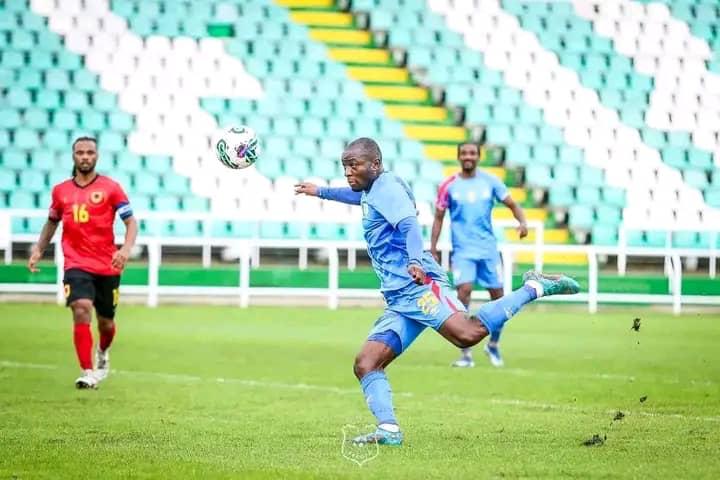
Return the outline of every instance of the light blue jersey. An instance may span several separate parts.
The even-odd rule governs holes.
[[[451,223],[451,237],[453,249],[453,259],[468,259],[472,260],[497,258],[497,244],[492,225],[492,210],[496,201],[503,201],[508,195],[508,189],[501,181],[494,176],[477,169],[475,176],[470,178],[462,178],[458,173],[446,179],[440,186],[436,203],[436,208],[444,210],[449,208]]]
[[[408,185],[400,178],[389,172],[384,172],[374,181],[370,189],[362,194],[361,203],[363,215],[362,224],[369,255],[374,269],[380,280],[382,293],[397,291],[414,283],[408,271],[407,236],[395,227],[404,218],[417,216],[414,197]],[[435,279],[446,280],[445,273],[429,253],[424,251],[421,262],[422,266],[427,275]]]

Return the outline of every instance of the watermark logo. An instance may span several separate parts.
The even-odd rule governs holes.
[[[343,437],[342,442],[341,453],[344,458],[355,463],[360,466],[376,458],[379,454],[379,445],[376,443],[369,443],[354,441],[359,437],[375,431],[375,425],[368,425],[360,426],[348,424],[342,428]]]

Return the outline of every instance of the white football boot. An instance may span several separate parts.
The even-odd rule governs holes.
[[[109,352],[109,348],[103,352],[98,348],[95,353],[95,363],[96,367],[94,375],[98,382],[106,379],[109,374],[110,369]]]
[[[76,388],[81,389],[93,389],[97,388],[98,381],[94,374],[93,370],[87,369],[88,370],[83,370],[83,374],[78,378],[76,379],[75,384]]]

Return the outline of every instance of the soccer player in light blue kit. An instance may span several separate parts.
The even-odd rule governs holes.
[[[451,220],[452,262],[453,281],[457,290],[458,298],[468,310],[474,283],[487,289],[491,300],[498,299],[504,295],[500,259],[492,224],[492,211],[496,202],[501,202],[509,208],[519,224],[517,230],[520,238],[526,237],[528,232],[524,212],[513,200],[503,182],[490,174],[476,170],[480,152],[479,146],[473,143],[460,143],[457,148],[457,156],[462,171],[449,177],[439,186],[436,204],[435,218],[432,226],[430,251],[438,261],[437,244],[441,231],[446,210],[449,210]],[[503,362],[498,346],[499,337],[491,335],[484,349],[492,365],[501,368]],[[452,364],[456,367],[474,367],[471,348],[464,348],[460,358]]]
[[[450,286],[445,273],[429,252],[423,252],[423,242],[412,192],[404,181],[390,172],[384,172],[381,152],[376,142],[368,138],[359,138],[348,144],[342,155],[342,163],[349,188],[327,188],[308,183],[299,183],[294,192],[361,206],[363,215],[362,224],[371,264],[379,278],[386,305],[385,312],[375,323],[365,343],[355,359],[354,372],[360,383],[368,406],[377,421],[377,430],[354,439],[355,443],[376,443],[386,445],[402,445],[403,435],[395,416],[390,387],[384,368],[405,351],[426,327],[431,327],[456,346],[461,348],[473,346],[490,334],[499,334],[506,322],[526,304],[542,296],[577,293],[580,289],[576,281],[564,275],[551,276],[527,271],[522,287],[498,300],[486,303],[474,314],[469,315]]]

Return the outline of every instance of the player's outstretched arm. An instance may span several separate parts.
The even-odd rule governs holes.
[[[48,219],[43,227],[38,241],[32,248],[30,257],[28,261],[28,269],[34,273],[40,271],[37,267],[38,262],[40,261],[46,249],[53,237],[57,229],[58,222]]]
[[[437,249],[437,245],[442,228],[445,214],[445,209],[440,208],[436,207],[434,218],[431,230],[430,251],[436,261],[440,262],[440,257],[439,253]]]
[[[333,188],[327,187],[320,187],[309,182],[301,182],[295,186],[295,193],[318,197],[322,199],[337,201],[343,203],[355,205],[360,205],[361,201],[362,192],[357,192],[348,187]]]
[[[527,223],[525,215],[523,209],[518,205],[515,202],[510,195],[507,195],[505,199],[502,201],[512,212],[515,218],[519,223],[517,229],[520,239],[525,238],[528,234]]]
[[[125,238],[123,246],[114,253],[111,261],[112,267],[118,270],[123,270],[126,264],[132,249],[135,244],[138,232],[138,224],[133,215],[124,219],[123,221],[126,227]]]

